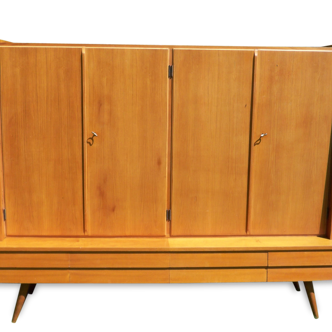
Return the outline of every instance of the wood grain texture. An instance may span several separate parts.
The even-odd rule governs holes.
[[[310,250],[332,250],[332,241],[325,238],[314,236],[244,236],[242,237],[217,237],[209,238],[205,237],[199,238],[169,238],[168,241],[169,251],[185,251],[189,252],[198,251],[275,251]]]
[[[268,268],[268,281],[273,282],[282,282],[284,281],[291,282],[294,280],[310,281],[319,280],[332,280],[332,267],[307,267],[303,268]]]
[[[86,125],[85,140],[92,136],[91,131],[98,133],[92,146],[86,143],[87,159],[87,191],[86,195],[87,213],[87,229],[89,235],[116,236],[164,236],[166,227],[165,213],[166,209],[166,179],[168,92],[168,49],[85,49],[86,72]]]
[[[97,270],[86,269],[78,270],[32,270],[26,269],[22,270],[14,269],[5,269],[7,270],[0,269],[0,282],[3,283],[169,283],[169,270],[165,269],[155,269],[147,270],[149,269],[139,270],[140,269],[110,270],[105,269]]]
[[[70,273],[70,283],[132,283],[169,283],[169,270],[160,270],[154,269],[156,270],[72,270]]]
[[[46,270],[48,269],[43,270],[15,269],[0,269],[0,283],[60,283],[69,283],[69,279],[70,273],[68,270]]]
[[[122,253],[85,253],[71,253],[70,256],[70,267],[73,268],[169,268],[169,253],[128,253],[130,254]]]
[[[271,236],[267,237],[251,236],[249,237],[232,237],[172,238],[85,238],[50,238],[34,237],[22,238],[8,237],[0,242],[0,252],[101,252],[202,252],[265,252],[269,251],[320,250],[332,250],[332,241],[325,238],[314,236]]]
[[[0,268],[169,268],[169,253],[128,253],[128,254],[120,252],[114,253],[107,253],[103,252],[95,253],[54,253],[50,252],[36,253],[1,253],[0,254]]]
[[[273,252],[268,254],[268,266],[322,266],[326,265],[328,266],[332,266],[332,251],[321,251],[315,252],[309,251],[311,252]]]
[[[70,255],[67,253],[0,253],[0,268],[66,268],[70,267]]]
[[[198,269],[170,270],[170,283],[208,283],[231,282],[266,282],[267,278],[266,269],[258,269],[260,268],[252,269]]]
[[[167,251],[168,245],[167,239],[159,237],[157,238],[129,238],[125,237],[121,238],[55,238],[17,238],[9,237],[0,242],[0,251],[60,251],[89,252],[94,251],[98,252],[103,251],[140,252],[144,251],[151,252]]]
[[[82,119],[81,96],[81,53],[80,49],[34,48],[6,48],[0,48],[1,74],[1,96],[5,191],[6,197],[7,235],[50,235],[57,236],[83,235],[82,152]]]
[[[195,267],[202,267],[206,268],[213,267],[260,267],[267,266],[267,253],[171,253],[170,256],[170,267],[174,268]]]
[[[249,206],[249,233],[255,235],[285,235],[326,234],[326,229],[328,188],[327,177],[328,159],[331,134],[332,111],[331,107],[332,99],[332,53],[318,52],[258,51],[255,72],[252,136],[252,145],[263,132],[268,134],[262,138],[260,145],[252,146],[251,151]]]
[[[173,149],[172,170],[172,215],[171,234],[175,236],[214,235],[244,235],[246,231],[248,164],[249,141],[252,83],[253,51],[203,50],[175,50],[174,52],[173,121],[173,130],[172,145]]]

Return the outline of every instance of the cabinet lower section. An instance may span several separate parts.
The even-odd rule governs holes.
[[[275,282],[316,281],[332,280],[332,250],[330,242],[320,238],[294,238],[293,241],[289,238],[252,239],[253,243],[261,243],[260,247],[254,247],[243,248],[240,252],[241,238],[237,242],[233,239],[211,239],[204,242],[197,238],[196,247],[188,240],[179,239],[177,247],[172,240],[151,239],[145,242],[145,247],[138,248],[144,243],[144,239],[132,241],[131,246],[110,241],[107,246],[101,240],[98,248],[92,245],[78,248],[59,247],[58,243],[54,242],[54,247],[48,242],[49,248],[44,248],[47,242],[43,241],[44,247],[37,248],[36,241],[34,246],[29,248],[27,243],[21,248],[12,246],[8,243],[0,247],[0,283],[35,284],[170,284]],[[287,242],[294,244],[292,249],[287,248]],[[150,248],[146,245],[150,240]],[[303,247],[306,241],[307,248]],[[317,248],[318,243],[323,245]],[[283,247],[278,250],[278,245]],[[316,243],[315,249],[312,243]]]

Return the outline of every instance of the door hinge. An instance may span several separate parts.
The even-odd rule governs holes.
[[[5,222],[6,220],[6,209],[3,209],[3,218]]]
[[[171,221],[171,210],[166,210],[166,221]]]
[[[173,65],[169,65],[168,68],[168,78],[173,78],[173,75],[174,69]]]

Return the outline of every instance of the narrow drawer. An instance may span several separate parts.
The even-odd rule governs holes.
[[[0,267],[3,268],[69,268],[69,254],[65,253],[0,253]]]
[[[307,252],[272,252],[268,254],[268,265],[271,266],[332,266],[332,251],[309,251]]]
[[[263,267],[267,266],[267,253],[170,253],[170,267],[176,268],[199,267],[209,268],[210,267]]]
[[[180,269],[170,270],[170,283],[208,283],[239,282],[267,282],[267,270],[264,268],[253,268],[235,269],[229,268],[227,269]]]
[[[70,256],[70,267],[73,268],[169,268],[169,253],[71,253]]]
[[[280,282],[287,281],[291,282],[296,281],[304,281],[327,280],[332,280],[332,267],[315,267],[311,268],[268,268],[268,276],[267,280],[270,282]]]

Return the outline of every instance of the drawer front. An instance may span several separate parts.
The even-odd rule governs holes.
[[[169,268],[169,253],[85,253],[0,253],[0,268]]]
[[[169,253],[101,253],[74,253],[70,255],[70,267],[73,268],[169,268]]]
[[[268,265],[271,266],[332,266],[332,251],[309,251],[307,252],[272,252],[268,254]]]
[[[251,268],[237,269],[233,269],[182,269],[170,270],[170,283],[212,283],[235,282],[267,282],[267,274],[266,269],[262,268],[250,269]]]
[[[4,270],[0,270],[0,283],[70,283],[70,272],[67,270],[55,270],[41,269],[43,270],[37,269],[30,270],[22,269],[24,270],[16,269],[8,269]]]
[[[105,269],[100,270],[96,269],[87,269],[81,270],[77,269],[73,270],[67,269],[60,270],[36,269],[31,270],[9,269],[4,270],[0,270],[0,282],[3,283],[169,283],[169,270],[164,269],[138,270]]]
[[[0,253],[0,268],[66,268],[70,266],[69,255],[70,254],[64,253],[6,253]]]
[[[170,253],[170,267],[176,268],[197,267],[206,267],[204,268],[213,267],[263,267],[267,266],[267,253]]]
[[[321,267],[317,268],[313,267],[314,268],[268,268],[268,276],[267,280],[270,282],[297,281],[304,281],[327,280],[332,280],[332,267]]]

